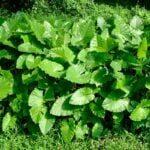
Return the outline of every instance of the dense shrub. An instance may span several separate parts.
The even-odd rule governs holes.
[[[0,19],[0,109],[1,107],[0,116],[2,119],[2,130],[5,132],[15,128],[17,124],[23,130],[27,132],[35,132],[36,129],[45,134],[55,125],[60,126],[61,133],[64,141],[69,142],[74,137],[83,139],[87,135],[91,135],[94,139],[104,135],[110,130],[121,131],[127,130],[131,132],[145,130],[147,135],[150,128],[150,72],[150,54],[149,50],[150,42],[150,27],[144,28],[142,21],[138,16],[134,16],[130,23],[126,23],[121,17],[117,16],[111,20],[106,22],[102,17],[94,20],[89,18],[77,20],[69,18],[65,20],[57,17],[49,17],[45,20],[41,22],[23,14],[18,14],[8,20]]]

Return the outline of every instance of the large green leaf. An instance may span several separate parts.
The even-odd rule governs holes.
[[[100,27],[101,30],[104,30],[107,26],[107,24],[104,18],[100,16],[97,18],[97,26]]]
[[[84,124],[83,121],[79,121],[77,125],[76,124],[75,135],[77,139],[84,139],[84,135],[87,134],[88,134],[88,132],[89,128],[88,128],[87,124]]]
[[[11,34],[12,30],[11,32],[8,21],[4,21],[2,25],[0,27],[0,42],[3,43],[10,37],[12,33]]]
[[[30,111],[30,115],[34,123],[39,123],[43,118],[47,110],[47,108],[41,105],[42,106],[35,106],[31,107],[29,111]]]
[[[32,56],[34,55],[28,55],[26,59],[26,60],[25,64],[26,62],[26,67],[29,69],[33,69],[37,67],[39,64],[41,60],[41,57],[37,56],[37,57]]]
[[[64,67],[60,64],[47,59],[44,59],[39,65],[40,69],[44,71],[44,72],[50,76],[57,78],[60,78],[64,73]]]
[[[103,126],[100,122],[96,122],[93,127],[92,130],[92,137],[95,138],[99,138],[101,135],[103,131]]]
[[[3,118],[2,123],[2,131],[7,132],[5,131],[9,131],[9,129],[11,129],[15,128],[16,124],[16,117],[15,116],[11,116],[11,115],[8,111],[8,114],[7,112]]]
[[[94,115],[98,117],[103,118],[105,117],[105,111],[100,104],[96,103],[91,103],[90,105],[90,109]]]
[[[90,20],[87,21],[83,20],[78,21],[80,22],[74,23],[72,30],[72,37],[71,41],[72,45],[78,46],[87,44],[89,41],[90,43],[90,41],[94,35],[94,29],[95,31],[94,26],[94,25],[92,21]]]
[[[100,68],[92,72],[92,74],[90,82],[92,84],[96,84],[96,86],[102,85],[103,84],[110,80],[111,80],[112,76],[111,78],[111,74],[110,76],[105,68]]]
[[[80,84],[84,84],[89,82],[91,75],[91,73],[86,70],[84,65],[82,64],[77,64],[79,65],[75,64],[77,65],[71,65],[68,69],[66,73],[66,79],[72,82]]]
[[[64,46],[60,47],[52,48],[49,52],[48,56],[49,56],[53,58],[60,58],[64,60],[69,62],[70,63],[74,60],[75,56],[71,49],[70,50],[67,46]]]
[[[68,116],[72,115],[75,108],[75,107],[69,104],[70,97],[66,96],[61,96],[63,97],[58,98],[54,104],[53,104],[51,109],[50,112],[52,115],[59,116]]]
[[[84,105],[89,103],[95,98],[94,94],[94,90],[92,88],[86,87],[84,87],[79,89],[73,93],[71,98],[69,102],[70,104],[75,105]]]
[[[115,39],[114,39],[109,36],[109,32],[107,37],[106,34],[106,32],[103,38],[102,35],[98,35],[96,34],[90,42],[90,48],[98,52],[107,52],[115,48],[116,46],[117,48],[117,45]],[[106,30],[107,32],[109,31],[107,30]]]
[[[123,65],[123,61],[121,60],[113,60],[110,65],[112,67],[115,73],[116,72],[121,71]]]
[[[134,121],[140,121],[148,118],[150,114],[150,100],[146,99],[142,99],[144,100],[141,100],[141,104],[140,102],[132,112],[130,116],[130,118]]]
[[[121,90],[119,94],[119,90],[118,90],[111,92],[104,100],[102,106],[104,109],[112,112],[121,112],[127,109],[127,108],[129,104],[129,99],[125,97],[123,97],[122,93],[121,95]]]
[[[114,23],[115,27],[112,32],[113,35],[118,39],[119,47],[120,49],[124,49],[125,45],[124,43],[127,41],[131,41],[132,37],[130,33],[130,27],[129,25],[125,23],[124,19],[117,15],[116,16],[114,20]]]
[[[146,108],[138,106],[133,110],[133,111],[130,116],[131,120],[136,121],[140,121],[148,118],[148,117],[150,113],[150,108]]]
[[[143,24],[142,19],[137,16],[134,16],[131,21],[130,23],[131,27],[135,28],[133,29],[138,29],[143,28]]]
[[[41,54],[42,54],[42,52],[41,48],[36,46],[29,42],[25,42],[27,43],[23,43],[18,46],[18,50],[21,52],[28,53]]]
[[[71,117],[71,120],[70,118],[68,122],[66,121],[62,121],[61,126],[61,132],[63,140],[67,143],[71,142],[72,138],[73,140],[75,129],[75,122]]]
[[[27,56],[28,55],[23,54],[19,56],[16,62],[16,68],[19,69],[23,69],[25,67],[25,63]]]
[[[144,37],[138,49],[137,56],[139,59],[146,59],[147,52],[148,48],[147,43],[147,39],[145,38]]]
[[[143,99],[139,105],[140,106],[146,108],[150,107],[150,100],[148,99]]]
[[[14,99],[13,100],[12,102],[11,100],[10,107],[12,108],[13,112],[17,112],[17,113],[22,109],[23,97],[20,95],[16,95],[18,96]]]
[[[126,94],[126,96],[130,93],[131,89],[130,91],[131,87],[129,85],[130,82],[129,81],[133,78],[129,76],[125,76],[122,72],[116,72],[115,71],[114,76],[116,79],[116,81],[114,85],[115,89],[119,89],[125,92]]]
[[[44,95],[44,100],[47,101],[53,101],[55,99],[54,95],[54,91],[52,87],[48,87]]]
[[[80,60],[82,62],[86,62],[86,58],[89,51],[89,49],[87,48],[85,49],[80,50],[80,51],[77,56],[78,60]]]
[[[53,126],[55,122],[55,117],[51,115],[45,114],[47,115],[43,116],[39,122],[39,126],[42,133],[43,134],[44,134],[48,133]]]
[[[88,52],[85,60],[85,63],[87,67],[88,68],[92,69],[93,68],[98,67],[102,65],[104,65],[104,64],[109,58],[109,57],[108,53],[104,53],[98,52],[92,51],[94,52]]]
[[[14,82],[13,77],[10,71],[3,70],[2,71],[0,67],[0,101],[5,98],[9,95],[12,94],[13,90],[13,84]]]
[[[33,18],[30,22],[30,24],[31,28],[35,35],[38,41],[39,41],[43,44],[45,44],[45,40],[49,40],[53,37],[54,39],[55,35],[55,31],[51,24],[47,21],[44,21],[44,23],[41,23],[37,21],[34,19],[33,21]]]
[[[34,19],[33,21],[33,18],[30,22],[30,24],[31,28],[34,33],[36,37],[40,42],[44,44],[42,37],[44,33],[45,29],[44,30],[44,25],[40,23]]]
[[[9,24],[11,31],[14,31],[12,32],[18,34],[21,35],[19,34],[29,33],[31,32],[30,27],[28,21],[28,20],[32,18],[30,17],[25,13],[21,12],[18,12],[10,18],[8,22],[9,22]]]
[[[31,93],[29,97],[28,104],[30,106],[34,107],[38,107],[42,106],[43,102],[43,91],[36,88],[31,92]]]

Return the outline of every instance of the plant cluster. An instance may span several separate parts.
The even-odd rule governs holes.
[[[105,21],[101,16],[94,20],[90,18],[76,20],[69,18],[65,20],[61,18],[52,16],[43,21],[39,21],[22,13],[19,13],[7,20],[0,18],[0,112],[2,128],[2,131],[6,132],[15,128],[18,124],[25,132],[34,132],[39,130],[44,134],[48,133],[55,124],[60,127],[62,136],[65,142],[70,142],[73,138],[82,139],[87,135],[97,138],[107,134],[108,130],[124,131],[122,130],[135,131],[145,130],[149,131],[150,127],[150,56],[149,48],[150,44],[150,28],[144,26],[141,20],[138,16],[134,16],[130,22],[126,23],[123,18],[117,15],[109,21]]]

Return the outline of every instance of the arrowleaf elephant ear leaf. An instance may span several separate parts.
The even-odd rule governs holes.
[[[129,104],[129,99],[120,94],[121,93],[123,93],[122,91],[118,90],[114,90],[116,91],[111,92],[104,100],[102,104],[102,107],[106,110],[113,112],[121,112],[127,109],[127,108]],[[120,93],[118,92],[120,91]]]
[[[50,130],[54,124],[55,122],[55,117],[49,114],[45,114],[41,119],[39,122],[39,126],[42,133],[43,134],[47,134]]]
[[[147,52],[148,48],[147,39],[145,38],[144,37],[138,49],[137,56],[139,59],[146,59]]]
[[[53,103],[52,107],[50,111],[50,115],[51,114],[55,116],[68,116],[73,115],[73,112],[75,108],[74,106],[69,104],[70,96],[63,96],[59,98],[58,98],[54,104]]]
[[[104,30],[107,26],[107,24],[104,18],[102,17],[98,17],[97,20],[97,26],[102,30]]]
[[[12,75],[10,71],[3,70],[2,71],[0,67],[0,101],[5,98],[9,95],[13,93],[13,84],[14,80]]]
[[[55,58],[60,58],[64,60],[64,61],[68,61],[69,63],[73,62],[73,61],[75,57],[75,56],[72,50],[68,47],[64,45],[65,46],[60,47],[52,48],[49,53],[50,57]]]
[[[30,112],[29,110],[31,118],[33,122],[37,124],[38,123],[41,121],[47,110],[47,108],[41,105],[42,106],[35,106],[31,107]]]
[[[12,129],[15,128],[16,124],[16,117],[11,115],[9,112],[8,113],[7,112],[3,118],[2,123],[2,130],[5,132],[10,130],[8,129]]]
[[[150,108],[136,107],[133,111],[130,116],[130,119],[134,121],[140,121],[146,119],[150,113]]]
[[[31,93],[29,97],[28,104],[28,105],[32,107],[36,107],[37,105],[37,107],[42,106],[43,102],[44,102],[43,99],[43,91],[36,88],[31,92]]]
[[[92,137],[94,138],[98,138],[102,135],[103,129],[103,124],[102,126],[101,122],[96,122],[93,127],[92,130]]]
[[[55,99],[54,95],[54,91],[52,87],[48,87],[44,95],[44,100],[47,101],[53,101]]]
[[[76,124],[75,135],[77,139],[84,139],[84,135],[87,134],[88,134],[89,129],[87,125],[88,124],[84,124],[83,121],[79,121],[77,125]]]
[[[39,68],[47,74],[52,77],[59,78],[64,74],[64,67],[60,64],[50,60],[46,59],[44,59],[44,60],[40,62],[39,67]]]
[[[130,24],[130,26],[134,28],[135,29],[139,29],[143,28],[143,23],[140,17],[136,16],[134,16],[131,21]]]
[[[36,45],[30,43],[30,42],[26,42],[21,44],[18,46],[18,51],[26,53],[31,53],[38,54],[42,54],[42,52],[41,47],[36,46]]]
[[[35,57],[32,55],[28,55],[26,59],[26,63],[25,61],[26,65],[26,67],[29,69],[33,69],[37,67],[41,60],[41,58],[39,57]]]
[[[74,24],[72,30],[72,36],[71,41],[72,45],[76,46],[85,45],[90,42],[90,41],[94,35],[94,33],[95,31],[93,22],[90,20],[80,20],[79,22],[75,23]]]
[[[132,112],[130,116],[130,119],[134,121],[140,121],[146,119],[147,119],[150,114],[150,100],[144,99],[141,101],[141,104],[140,102]]]
[[[78,64],[74,65],[71,65],[68,69],[66,73],[66,79],[72,82],[80,84],[84,84],[89,82],[90,81],[91,73],[86,70],[84,65],[82,64]]]
[[[84,105],[89,103],[95,98],[94,94],[94,90],[93,89],[88,87],[83,87],[85,88],[81,88],[74,92],[69,102],[70,104],[75,105]]]
[[[97,103],[90,103],[90,109],[95,116],[99,117],[104,119],[105,115],[105,111],[102,107],[102,106]]]
[[[123,63],[123,61],[121,60],[113,60],[110,65],[110,66],[113,68],[114,72],[121,71]]]
[[[72,118],[70,119],[69,120],[69,121],[64,120],[66,121],[62,121],[61,126],[61,132],[63,140],[67,143],[71,142],[72,138],[73,139],[75,132],[75,122]]]

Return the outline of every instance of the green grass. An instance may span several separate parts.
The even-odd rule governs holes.
[[[119,135],[108,135],[100,139],[96,140],[95,140],[88,138],[84,140],[74,140],[73,142],[69,143],[64,143],[61,137],[58,133],[56,133],[52,132],[54,133],[50,133],[47,135],[35,135],[29,136],[15,133],[11,134],[9,134],[3,135],[5,134],[0,135],[0,149],[3,150],[34,150],[38,149],[39,150],[99,150],[97,149],[102,150],[149,150],[148,144],[144,143],[141,142],[135,135],[128,133],[129,134]]]

